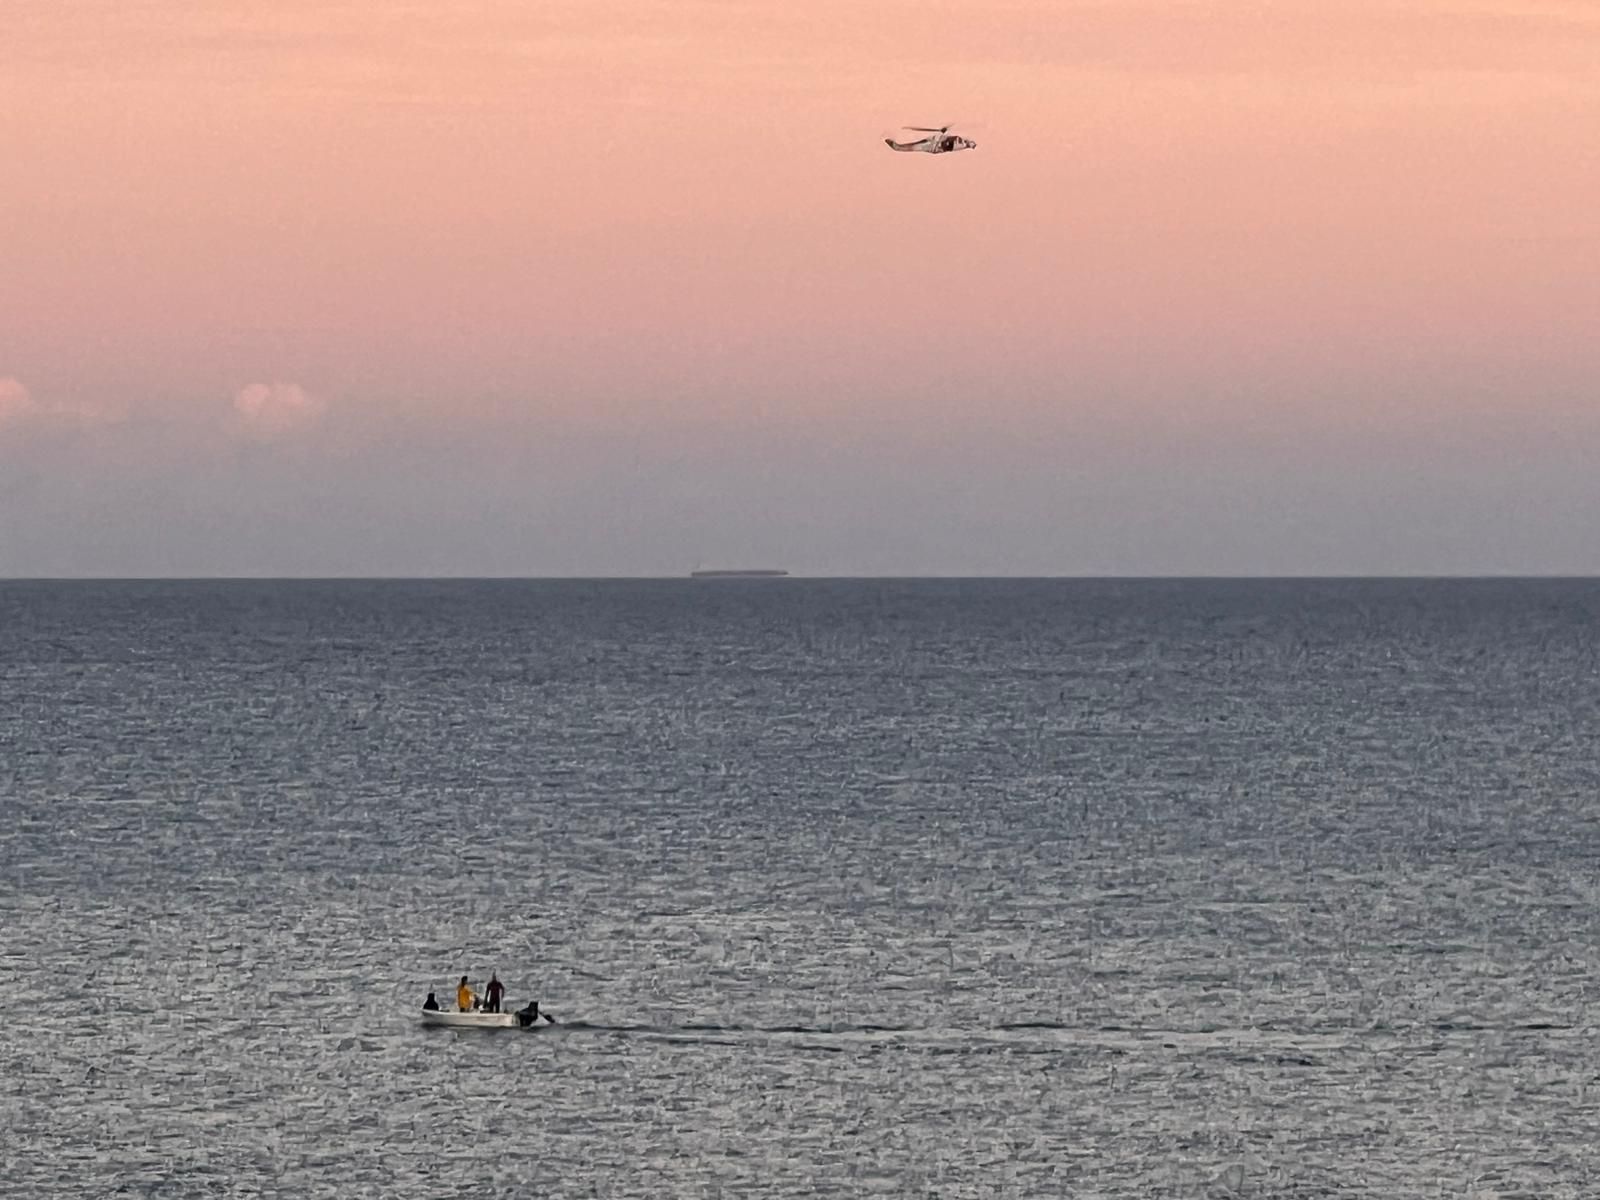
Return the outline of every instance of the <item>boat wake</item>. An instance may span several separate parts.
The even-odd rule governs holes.
[[[930,1052],[993,1052],[1026,1053],[1031,1050],[1059,1052],[1087,1031],[1049,1022],[1017,1022],[978,1027],[911,1025],[864,1023],[753,1025],[714,1023],[657,1024],[596,1022],[573,1020],[539,1026],[536,1031],[544,1035],[596,1036],[713,1046],[783,1046],[790,1049],[829,1052],[890,1048],[921,1049]]]
[[[1092,1057],[1157,1056],[1319,1067],[1347,1052],[1370,1051],[1403,1036],[1389,1029],[1336,1027],[1275,1028],[1266,1026],[1183,1028],[1027,1020],[977,1025],[946,1025],[874,1023],[778,1024],[773,1025],[702,1022],[675,1024],[559,1021],[523,1031],[549,1036],[616,1038],[676,1044],[839,1054],[897,1052],[943,1055],[1085,1056]]]

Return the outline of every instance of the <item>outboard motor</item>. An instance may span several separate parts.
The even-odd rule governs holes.
[[[530,1002],[525,1008],[518,1010],[515,1014],[521,1027],[527,1027],[536,1023],[539,1018],[539,1003],[535,1000]]]

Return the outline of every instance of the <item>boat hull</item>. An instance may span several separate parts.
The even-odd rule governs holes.
[[[514,1028],[518,1026],[518,1018],[514,1012],[489,1013],[485,1012],[462,1012],[422,1010],[422,1024],[426,1026],[437,1026],[463,1028]]]

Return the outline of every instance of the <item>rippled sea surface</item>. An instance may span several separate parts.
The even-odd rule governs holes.
[[[1586,582],[683,581],[616,582],[12,583],[0,585],[0,1185],[4,1195],[283,1196],[1593,1197],[1600,1188],[1600,1030],[1595,1029],[1600,887],[1600,583]],[[423,1029],[422,996],[492,972],[561,1021],[540,1032]]]

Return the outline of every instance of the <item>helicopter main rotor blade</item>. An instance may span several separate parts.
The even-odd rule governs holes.
[[[908,126],[902,128],[913,131],[936,133],[944,133],[950,128],[948,126],[938,128],[924,127],[912,127]]]

